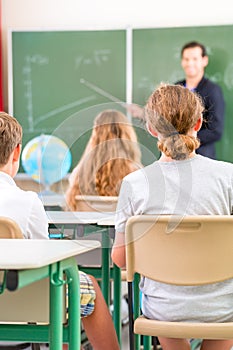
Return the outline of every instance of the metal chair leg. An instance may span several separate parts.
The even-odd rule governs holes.
[[[134,322],[133,305],[133,291],[132,282],[128,282],[128,300],[129,318],[129,338],[130,350],[134,350],[135,349],[134,338],[134,330],[133,326]]]

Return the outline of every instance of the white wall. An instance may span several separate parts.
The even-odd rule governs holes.
[[[210,25],[233,24],[233,14],[230,6],[232,0],[221,0],[221,2],[216,2],[212,0],[197,0],[193,1],[181,0],[110,0],[2,0],[3,54],[4,86],[4,100],[5,110],[7,110],[7,33],[9,28],[18,28],[29,29],[36,28],[65,29],[98,29],[125,28],[130,25],[132,28],[187,26]]]

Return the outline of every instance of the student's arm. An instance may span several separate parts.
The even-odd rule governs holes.
[[[128,218],[134,215],[132,207],[132,189],[129,182],[124,178],[122,182],[120,191],[119,195],[115,218],[115,227],[116,233],[113,247],[112,248],[112,260],[118,267],[123,268],[126,266],[125,247],[125,229]]]
[[[133,104],[127,104],[127,107],[126,108],[128,113],[130,113],[132,117],[137,118],[143,120],[145,120],[145,113],[144,108],[136,104],[132,103]]]
[[[117,232],[115,238],[114,244],[112,248],[112,252],[111,256],[113,261],[117,266],[121,268],[125,268],[126,264],[125,244],[125,235],[126,234]]]

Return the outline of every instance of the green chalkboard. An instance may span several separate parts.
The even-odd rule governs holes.
[[[98,112],[106,108],[122,108],[120,104],[113,104],[102,92],[112,95],[121,101],[125,101],[126,97],[126,30],[109,30],[107,31],[11,31],[11,49],[12,55],[9,69],[13,74],[10,83],[12,91],[10,111],[21,123],[24,131],[23,146],[34,137],[43,134],[51,134],[59,137],[65,141],[71,149],[74,167],[82,153],[91,131],[93,120]]]
[[[44,133],[57,136],[64,140],[71,149],[74,166],[80,158],[90,135],[94,118],[101,110],[109,108],[116,108],[125,113],[125,108],[119,103],[113,103],[109,96],[121,101],[126,101],[126,55],[127,49],[126,30],[98,31],[12,31],[10,44],[12,56],[8,66],[11,72],[9,81],[10,91],[9,111],[23,124],[24,133],[23,146],[32,138]],[[193,40],[197,40],[203,43],[207,48],[210,60],[206,71],[206,75],[221,86],[226,103],[226,118],[224,135],[221,141],[217,143],[217,153],[218,159],[233,161],[233,155],[231,151],[233,144],[233,104],[231,100],[233,89],[233,47],[230,43],[233,36],[233,25],[223,26],[168,28],[133,29],[132,55],[133,71],[133,102],[144,106],[147,99],[156,86],[162,81],[172,83],[184,77],[180,62],[180,50],[184,43]],[[143,123],[133,120],[142,151],[144,165],[151,163],[159,154],[156,147],[155,141],[144,129]]]
[[[183,78],[184,74],[180,65],[180,52],[182,47],[185,43],[193,40],[202,42],[207,48],[209,59],[209,63],[205,74],[213,81],[219,84],[222,88],[226,105],[226,117],[224,134],[222,140],[217,143],[217,153],[218,159],[225,160],[233,162],[233,105],[232,101],[233,87],[233,47],[231,43],[233,35],[233,25],[227,25],[225,26],[192,27],[172,28],[138,29],[133,30],[133,101],[143,106],[151,93],[160,82],[166,82],[173,83]],[[148,142],[149,147],[154,147],[153,140],[151,144]]]

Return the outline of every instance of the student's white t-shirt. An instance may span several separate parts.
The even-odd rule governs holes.
[[[25,238],[30,239],[48,239],[48,221],[43,205],[41,201],[38,197],[37,193],[30,191],[25,191],[16,186],[16,184],[12,178],[7,174],[3,172],[0,172],[0,215],[3,216],[8,217],[16,221],[19,225],[22,231]]]
[[[134,215],[151,214],[198,215],[231,215],[233,207],[233,164],[214,160],[198,155],[183,161],[162,162],[158,161],[144,168],[127,175],[123,180],[119,196],[115,224],[116,232],[125,232],[125,226],[128,218]],[[142,293],[142,310],[145,316],[154,319],[176,321],[182,320],[191,321],[208,321],[212,322],[233,321],[233,280],[221,283],[210,285],[194,287],[181,287],[156,282],[146,278],[142,278],[140,285]],[[166,256],[163,261],[166,263]]]
[[[48,220],[42,203],[38,196],[35,192],[29,191],[25,191],[19,188],[14,181],[9,175],[5,173],[0,171],[0,216],[8,217],[12,219],[17,222],[21,229],[23,234],[26,239],[48,239]],[[20,342],[15,342],[1,341],[0,344],[1,346],[6,345],[16,345]]]

